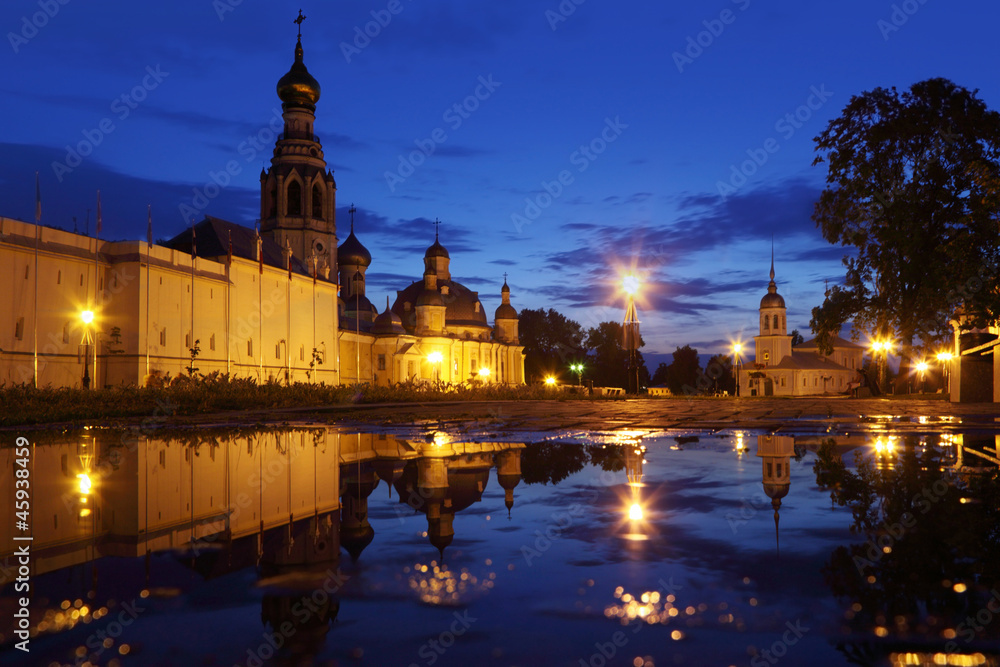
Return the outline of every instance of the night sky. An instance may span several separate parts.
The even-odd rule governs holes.
[[[376,305],[422,275],[422,252],[433,240],[436,217],[457,279],[478,292],[491,313],[507,271],[515,308],[553,307],[588,327],[624,316],[619,275],[634,264],[644,276],[640,315],[649,366],[679,345],[691,344],[704,353],[727,351],[731,340],[755,334],[759,299],[765,292],[773,234],[778,287],[789,307],[788,326],[808,333],[809,311],[821,302],[825,283],[841,280],[843,248],[827,245],[810,218],[826,169],[812,166],[814,138],[855,94],[880,86],[903,88],[929,77],[945,77],[978,92],[990,108],[1000,108],[995,35],[1000,8],[984,0],[948,3],[938,0],[824,2],[731,0],[667,3],[591,0],[481,2],[394,0],[298,3],[186,0],[164,3],[6,0],[0,8],[0,78],[4,121],[0,126],[0,216],[34,219],[34,171],[40,171],[44,224],[83,231],[88,212],[93,235],[97,188],[101,189],[105,239],[144,239],[147,203],[152,204],[155,237],[169,238],[206,213],[251,226],[259,214],[259,173],[270,158],[280,106],[274,85],[293,63],[297,10],[302,7],[305,64],[322,86],[315,127],[337,181],[339,237],[347,237],[347,206],[357,204],[356,232],[373,254],[367,293]]]

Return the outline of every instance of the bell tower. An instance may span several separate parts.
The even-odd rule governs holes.
[[[759,309],[760,317],[760,326],[759,335],[755,337],[755,363],[771,366],[777,365],[783,359],[791,355],[791,337],[787,335],[786,308],[784,299],[777,291],[775,280],[774,261],[772,248],[770,276],[767,292],[761,300]]]
[[[308,72],[303,60],[304,55],[301,40],[301,23],[305,18],[300,11],[296,22],[300,28],[291,69],[277,82],[277,93],[282,102],[283,132],[276,141],[270,168],[261,171],[261,231],[281,246],[290,246],[293,254],[301,261],[309,265],[311,255],[316,254],[318,272],[325,277],[336,276],[336,261],[337,245],[335,215],[335,200],[336,186],[332,172],[328,170],[319,138],[313,133],[316,103],[320,97],[320,85]]]

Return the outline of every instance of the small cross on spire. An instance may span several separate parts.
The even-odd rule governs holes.
[[[298,25],[298,37],[301,38],[301,24],[307,17],[303,14],[300,8],[297,18],[293,22]]]
[[[506,273],[505,271],[503,275],[504,277],[504,279],[505,285],[507,280],[508,275],[507,271]]]
[[[435,242],[439,241],[438,240],[439,232],[439,227],[441,223],[439,219],[436,218],[433,224],[435,225]]]
[[[357,210],[353,203],[349,209],[349,213],[351,217],[351,233],[355,232],[354,231],[354,216]]]

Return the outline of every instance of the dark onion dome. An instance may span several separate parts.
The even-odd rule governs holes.
[[[417,297],[416,302],[416,306],[445,306],[444,301],[439,291],[423,288]]]
[[[342,525],[339,533],[341,545],[348,553],[351,556],[352,562],[357,562],[364,549],[373,541],[375,533],[374,529],[368,522],[367,524],[356,526],[346,527]]]
[[[484,308],[479,301],[477,294],[458,282],[438,279],[438,287],[447,286],[449,291],[448,299],[442,299],[439,292],[431,292],[427,298],[432,298],[435,294],[441,301],[440,305],[446,305],[446,325],[459,326],[477,326],[485,328],[489,328]],[[425,290],[423,281],[416,281],[399,293],[392,307],[392,311],[402,318],[405,323],[407,315],[404,304],[410,303],[412,307],[416,305],[421,305],[422,294]],[[416,323],[412,318],[406,326],[411,326]],[[476,308],[478,303],[478,313]]]
[[[768,293],[761,299],[760,306],[761,309],[770,308],[785,308],[785,302],[782,296],[776,292],[776,285],[772,279],[768,286]]]
[[[361,313],[372,313],[374,316],[378,314],[377,309],[366,296],[360,294],[356,294],[348,297],[339,297],[345,304],[346,312]]]
[[[404,334],[405,330],[402,324],[401,318],[390,309],[388,296],[386,299],[386,310],[377,316],[374,321],[371,329],[371,333],[376,334]]]
[[[502,304],[495,310],[495,320],[506,319],[504,320],[519,319],[515,308],[509,304]]]
[[[451,258],[447,250],[436,238],[434,244],[428,247],[425,253],[425,258],[438,257]]]
[[[343,244],[340,245],[337,252],[337,257],[338,265],[343,266],[360,266],[367,267],[371,265],[372,258],[370,253],[365,247],[357,238],[352,230],[350,234]]]
[[[777,293],[776,284],[774,280],[775,276],[773,254],[773,247],[772,254],[771,265],[769,275],[770,280],[767,289],[767,293],[762,299],[760,305],[760,309],[769,308],[785,308],[785,303],[783,298]]]
[[[286,104],[294,106],[304,106],[313,109],[320,96],[321,91],[320,84],[308,72],[303,60],[303,51],[300,38],[295,49],[295,60],[289,72],[279,79],[277,86],[277,93],[280,99]]]
[[[764,483],[763,486],[764,492],[772,501],[772,505],[776,510],[781,504],[781,499],[785,497],[788,493],[790,488],[790,483]]]

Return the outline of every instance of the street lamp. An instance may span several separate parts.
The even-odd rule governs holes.
[[[924,373],[928,368],[928,364],[923,360],[916,364],[915,368],[919,374],[919,383],[918,385],[919,393],[923,393],[924,377]]]
[[[630,274],[623,277],[623,289],[627,295],[627,304],[624,323],[625,346],[628,353],[628,386],[627,390],[629,394],[637,394],[639,389],[638,374],[637,351],[639,340],[639,323],[636,310],[634,297],[639,288],[640,283],[638,277]]]
[[[556,378],[552,376],[547,376],[544,381],[545,385],[549,387],[555,387],[556,385]]]
[[[877,374],[877,385],[880,391],[884,391],[885,367],[887,363],[887,356],[893,351],[893,342],[890,340],[880,340],[876,339],[871,344],[873,360],[876,364]]]
[[[946,374],[946,388],[949,394],[951,393],[950,382],[950,372],[951,362],[954,356],[951,352],[941,352],[936,355],[937,360],[942,364]]]
[[[735,393],[735,397],[739,397],[739,391],[740,387],[739,380],[739,372],[740,354],[742,350],[742,346],[740,342],[733,345],[734,363]]]
[[[94,320],[94,313],[90,310],[85,310],[80,313],[80,318],[83,324],[84,330],[83,342],[85,347],[84,352],[84,372],[82,380],[83,389],[89,389],[91,385],[90,366],[90,347],[92,343],[92,339],[91,326]],[[96,355],[95,353],[94,374],[94,378],[96,381]]]
[[[487,367],[483,367],[478,370],[478,375],[481,381],[486,382],[489,377],[491,373],[490,369]]]
[[[435,369],[436,381],[440,383],[440,365],[443,360],[443,356],[441,352],[435,351],[428,354],[427,361],[434,365]]]
[[[570,365],[570,370],[578,375],[578,386],[582,385],[582,373],[584,369],[584,365],[581,363],[575,363]]]

